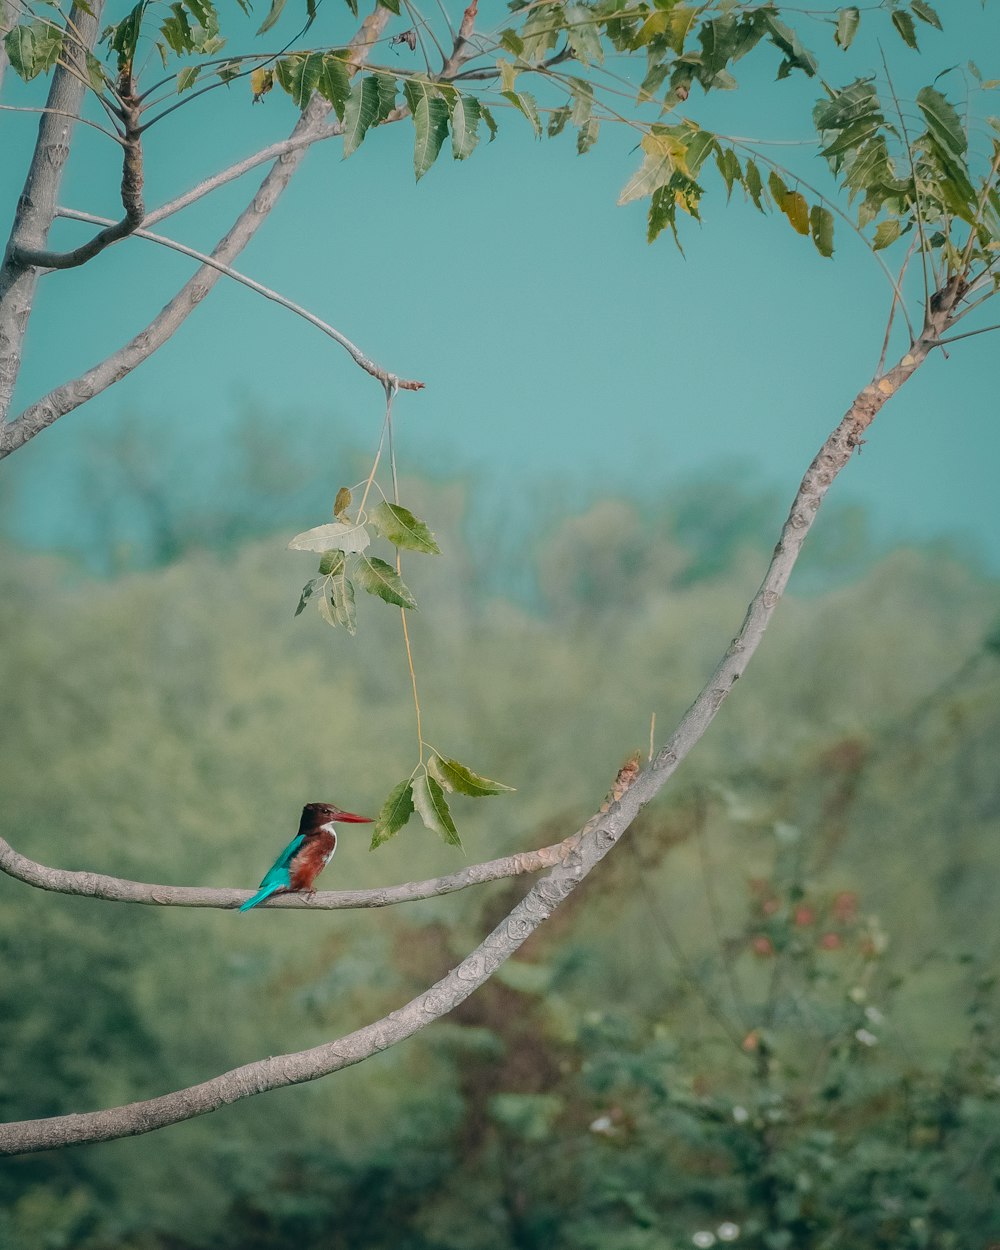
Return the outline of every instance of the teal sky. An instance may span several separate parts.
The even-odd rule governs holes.
[[[681,477],[732,462],[790,497],[809,459],[875,367],[890,291],[873,258],[839,225],[835,259],[823,260],[780,219],[763,218],[709,179],[702,224],[685,223],[682,257],[667,238],[645,244],[645,205],[615,206],[617,193],[639,161],[634,134],[606,126],[591,154],[577,158],[572,134],[536,143],[522,118],[504,111],[499,138],[459,165],[447,155],[415,186],[408,122],[375,131],[346,163],[337,140],[316,147],[238,268],[314,310],[391,370],[426,381],[426,391],[397,400],[400,456],[448,475],[469,472],[529,516],[540,491],[555,489],[572,502],[615,490],[655,499]],[[170,344],[124,382],[58,423],[3,465],[7,529],[41,546],[65,544],[87,503],[67,488],[94,428],[123,416],[143,426],[153,446],[188,445],[192,462],[226,456],[225,428],[248,403],[271,414],[276,444],[299,412],[317,413],[316,472],[340,484],[334,466],[340,449],[376,444],[382,411],[382,392],[335,344],[289,313],[224,280]],[[998,568],[996,337],[983,334],[932,360],[881,414],[863,451],[836,486],[840,500],[865,503],[883,540],[951,536]],[[148,320],[191,272],[191,261],[132,239],[80,270],[44,279],[17,399],[23,404],[101,358]],[[152,207],[292,127],[295,111],[278,91],[254,108],[243,86],[211,93],[149,132],[145,199]],[[788,141],[810,138],[808,108],[819,93],[815,82],[770,83],[778,59],[765,51],[740,76],[744,91],[692,98],[690,116],[733,134]],[[1000,76],[999,8],[969,1],[941,7],[949,27],[944,36],[921,26],[922,53],[885,43],[900,92],[911,91],[974,54],[985,77]],[[80,133],[62,203],[115,215],[116,148],[91,131]],[[261,176],[258,172],[157,229],[208,251]],[[36,123],[29,114],[0,114],[4,150],[0,203],[9,221]],[[808,23],[802,28],[836,81],[879,68],[877,46],[862,40],[849,61],[833,49],[828,29]],[[822,163],[801,146],[775,148],[804,178],[825,184]],[[316,39],[346,39],[350,15],[327,7],[337,20]],[[8,74],[4,102],[35,102]],[[965,97],[964,78],[957,71],[941,81],[957,101]],[[55,239],[78,242],[85,227],[59,222]]]

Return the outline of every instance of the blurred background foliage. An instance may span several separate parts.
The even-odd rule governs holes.
[[[1000,1068],[996,1024],[1000,689],[1000,585],[947,546],[874,550],[860,511],[832,506],[748,675],[676,781],[579,892],[486,988],[419,1038],[324,1082],[259,1098],[148,1137],[8,1161],[0,1175],[0,1246],[28,1250],[343,1250],[659,1250],[730,1243],[766,1250],[985,1246],[1000,1239]],[[357,640],[291,614],[312,559],[282,550],[291,533],[327,519],[336,487],[364,471],[360,457],[329,467],[251,413],[223,473],[120,427],[106,431],[78,472],[88,510],[57,555],[6,548],[0,569],[3,831],[17,849],[46,863],[156,881],[252,887],[290,834],[302,802],[323,799],[368,812],[413,754],[411,712],[396,613],[366,602]],[[561,839],[595,811],[629,749],[646,749],[652,712],[662,741],[724,650],[762,573],[783,507],[733,468],[646,499],[559,497],[483,509],[473,484],[404,478],[401,498],[434,528],[446,557],[413,568],[416,654],[428,740],[519,790],[459,813],[471,861]],[[198,1081],[249,1060],[326,1041],[389,1011],[449,969],[528,888],[524,880],[381,912],[236,914],[128,907],[45,894],[0,880],[0,931],[7,956],[0,991],[0,1111],[8,1119],[117,1104]],[[376,856],[348,828],[325,884],[354,887],[427,876],[458,867],[458,856],[413,824]]]

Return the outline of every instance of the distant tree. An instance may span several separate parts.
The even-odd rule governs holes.
[[[955,332],[957,324],[995,295],[1000,229],[1000,122],[969,109],[963,118],[935,84],[901,102],[889,71],[834,87],[794,27],[802,12],[776,3],[713,2],[702,6],[621,0],[514,2],[508,26],[479,30],[477,3],[433,25],[407,0],[381,0],[348,41],[310,42],[322,25],[315,0],[306,0],[299,30],[277,40],[285,0],[273,0],[256,33],[261,51],[230,57],[222,49],[242,18],[220,14],[211,0],[181,0],[167,9],[142,0],[101,31],[105,0],[72,6],[27,1],[6,7],[0,73],[8,66],[27,83],[50,80],[46,102],[22,107],[40,113],[39,132],[0,272],[0,457],[6,456],[138,367],[172,336],[223,275],[282,305],[336,341],[386,392],[385,447],[391,485],[380,487],[381,445],[356,504],[351,488],[337,490],[332,521],[297,536],[291,545],[320,556],[319,573],[303,589],[300,611],[313,601],[328,624],[354,632],[356,586],[399,607],[413,685],[418,757],[411,773],[392,789],[375,824],[374,846],[393,838],[414,813],[451,844],[459,841],[447,794],[486,797],[508,789],[429,746],[423,735],[406,618],[415,603],[401,576],[401,551],[437,554],[433,534],[398,499],[391,412],[397,392],[422,388],[374,362],[339,330],[233,267],[313,144],[340,136],[346,156],[384,125],[413,124],[415,175],[420,179],[449,141],[454,159],[467,160],[484,132],[495,137],[500,109],[550,138],[571,126],[584,154],[606,124],[627,125],[638,135],[642,162],[621,192],[621,203],[648,198],[648,239],[668,229],[678,242],[684,217],[698,217],[709,176],[781,216],[825,257],[833,256],[836,221],[863,237],[888,281],[889,315],[876,371],[806,469],[763,579],[738,632],[678,726],[644,769],[635,760],[622,768],[606,805],[582,828],[555,845],[462,869],[440,879],[374,891],[318,895],[313,907],[381,906],[545,868],[546,875],[457,968],[409,1004],[357,1032],[301,1053],[263,1059],[175,1093],[107,1110],[21,1122],[0,1128],[0,1151],[15,1153],[144,1133],[277,1087],[315,1079],[362,1060],[421,1029],[456,1006],[494,973],[608,852],[702,736],[761,642],[819,507],[884,405],[936,349],[992,327]],[[141,239],[184,252],[198,269],[149,324],[91,368],[14,413],[11,400],[39,281],[99,260],[109,246]],[[188,102],[227,84],[245,87],[248,101],[283,91],[300,115],[291,133],[150,212],[143,199],[146,131],[179,123]],[[745,140],[729,138],[698,124],[698,93],[737,88],[732,69],[749,54],[776,57],[778,79],[804,75],[820,87],[812,119],[836,189],[826,196]],[[3,842],[2,865],[8,873],[43,888],[134,902],[233,908],[246,899],[246,891],[155,886],[52,869],[27,861]],[[78,124],[96,128],[121,150],[121,218],[114,222],[59,205],[60,186]],[[260,165],[269,171],[241,214],[212,250],[202,254],[153,232],[158,223]],[[939,16],[927,0],[884,0],[864,17],[915,50],[920,29],[941,28]],[[853,5],[819,17],[841,51],[855,40],[863,13]],[[91,223],[96,233],[68,252],[49,247],[49,230],[57,217]],[[628,518],[617,518],[618,558],[629,559]],[[376,59],[389,46],[410,51],[410,67]],[[374,536],[395,550],[395,564],[366,553]],[[301,907],[300,898],[286,895],[272,906]],[[893,270],[881,255],[900,252]]]

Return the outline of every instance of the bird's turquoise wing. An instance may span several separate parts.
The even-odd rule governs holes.
[[[273,885],[286,888],[290,885],[290,863],[304,841],[304,835],[299,834],[289,843],[261,881],[260,888]]]
[[[256,906],[277,891],[288,888],[291,882],[290,871],[290,864],[296,853],[304,841],[304,835],[297,835],[286,847],[262,880],[256,894],[240,907],[239,911],[246,911]]]

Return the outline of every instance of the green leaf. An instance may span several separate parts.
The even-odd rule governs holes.
[[[378,0],[378,5],[385,8],[395,15],[400,17],[401,13],[400,0]]]
[[[106,28],[101,39],[107,39],[111,50],[117,53],[117,66],[120,73],[131,68],[139,38],[142,20],[148,0],[140,0],[120,23]]]
[[[320,53],[295,54],[277,61],[274,66],[275,77],[279,84],[289,95],[296,106],[302,111],[306,108],[313,93],[317,89],[324,71],[324,55]]]
[[[287,0],[272,0],[271,6],[267,15],[255,34],[259,36],[270,30],[276,23],[279,19],[286,4]]]
[[[576,59],[585,64],[602,64],[604,59],[599,30],[593,19],[592,12],[580,4],[567,4],[564,11],[565,34],[570,48]]]
[[[784,55],[785,59],[778,71],[778,78],[786,77],[791,69],[800,69],[809,76],[814,76],[818,67],[816,60],[801,43],[795,33],[778,19],[774,10],[762,8],[757,11],[772,41]]]
[[[938,30],[942,30],[942,23],[937,13],[931,5],[924,0],[911,0],[911,10],[919,19],[929,24]]]
[[[901,233],[901,222],[895,218],[890,218],[879,223],[874,236],[872,246],[877,251],[889,246],[897,240]]]
[[[539,118],[536,99],[531,93],[508,90],[500,94],[516,107],[530,123],[537,137],[541,136],[541,124]]]
[[[820,255],[826,258],[832,257],[834,250],[834,221],[832,213],[825,207],[821,205],[814,205],[810,210],[809,219],[811,236],[814,244]]]
[[[570,118],[571,114],[571,109],[569,105],[565,105],[553,110],[550,115],[547,127],[547,133],[550,138],[555,137],[562,132]]]
[[[573,99],[571,121],[574,126],[581,127],[591,118],[594,98],[594,91],[592,85],[582,80],[573,78],[568,83]]]
[[[375,80],[377,91],[376,115],[372,124],[377,125],[386,119],[396,106],[397,89],[397,81],[394,75],[376,71],[372,75]]]
[[[768,179],[768,188],[772,197],[779,208],[782,206],[782,202],[785,196],[789,193],[786,185],[781,177],[776,171],[772,170],[769,174]]]
[[[316,90],[332,105],[339,121],[344,121],[345,107],[351,95],[350,71],[344,59],[335,53],[329,53],[323,56],[322,69],[316,84]]]
[[[442,788],[435,779],[425,774],[418,777],[412,786],[412,794],[413,802],[425,826],[430,830],[439,834],[447,844],[461,847],[462,844],[448,806]]]
[[[508,28],[501,32],[499,40],[500,46],[511,53],[516,57],[521,57],[524,50],[524,42],[520,37],[513,29]]]
[[[297,535],[288,543],[288,549],[321,553],[336,550],[347,553],[360,552],[366,549],[370,542],[370,537],[364,525],[337,521],[313,528]]]
[[[463,95],[457,91],[446,96],[446,103],[450,112],[453,157],[457,160],[464,160],[471,154],[478,142],[478,125],[480,118],[480,108],[478,100],[474,97]]]
[[[579,155],[585,155],[597,141],[600,130],[600,124],[598,120],[592,117],[585,122],[579,129],[577,139],[577,151]]]
[[[376,557],[361,557],[358,562],[355,573],[357,580],[364,590],[383,599],[387,603],[394,604],[403,608],[416,610],[416,603],[411,593],[402,581],[398,573],[387,563]]]
[[[196,65],[187,67],[180,71],[177,78],[177,90],[179,94],[193,86],[199,75],[201,70],[201,65]]]
[[[107,79],[101,63],[93,53],[87,50],[86,55],[86,64],[88,80],[95,91],[100,91],[104,89]]]
[[[917,50],[918,46],[914,22],[910,13],[902,9],[895,9],[891,16],[892,23],[905,44],[912,49]]]
[[[388,795],[379,812],[374,826],[370,849],[375,850],[398,833],[408,822],[414,811],[412,781],[408,778],[397,785]]]
[[[522,59],[532,64],[544,59],[547,53],[555,48],[563,23],[563,16],[561,6],[553,4],[541,4],[537,8],[533,8],[523,26],[521,33],[523,44]]]
[[[727,191],[727,201],[731,194],[734,183],[742,181],[742,172],[739,160],[734,150],[729,148],[719,148],[715,154],[716,163],[720,173],[726,183]]]
[[[952,157],[961,158],[967,149],[967,139],[960,119],[955,109],[941,94],[931,87],[925,87],[917,93],[917,103],[925,119],[930,134]]]
[[[744,185],[748,194],[756,207],[761,212],[765,211],[762,197],[763,193],[763,186],[760,171],[752,159],[747,161],[745,172]]]
[[[480,101],[479,104],[480,114],[482,118],[486,123],[489,131],[489,142],[492,143],[495,138],[498,131],[498,127],[492,112],[487,106]]]
[[[306,607],[309,600],[319,587],[323,585],[325,579],[321,577],[313,579],[304,586],[297,606],[294,615],[296,617],[302,613]]]
[[[835,36],[835,41],[838,46],[845,50],[849,47],[855,36],[860,24],[860,10],[854,6],[839,10]]]
[[[415,130],[414,151],[414,168],[417,181],[432,167],[438,155],[448,131],[448,107],[436,88],[423,81],[407,80],[404,84],[404,90],[410,109]]]
[[[327,589],[318,601],[319,612],[324,621],[333,628],[336,628],[338,623],[332,601]]]
[[[330,598],[337,623],[345,627],[352,636],[356,634],[356,617],[355,594],[353,583],[346,575],[346,561],[331,579],[330,584]]]
[[[342,486],[338,491],[335,500],[333,510],[335,518],[339,518],[345,512],[352,502],[352,492],[348,487]]]
[[[435,754],[431,758],[428,765],[428,771],[443,788],[453,793],[458,793],[472,797],[485,797],[507,792],[514,792],[514,788],[489,779],[476,773],[465,765],[456,760]]]
[[[373,77],[369,74],[359,83],[355,84],[345,105],[343,121],[344,131],[344,158],[348,157],[359,147],[376,116],[379,99],[379,88]]]
[[[371,525],[385,538],[397,547],[428,554],[440,554],[440,549],[427,525],[402,506],[383,501],[374,509],[369,518]]]

